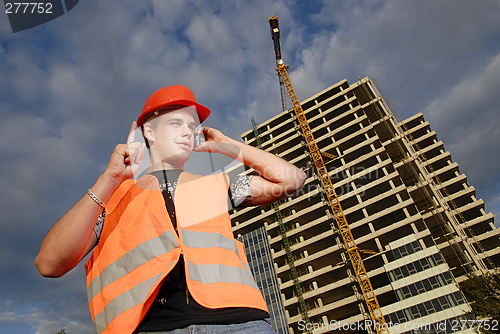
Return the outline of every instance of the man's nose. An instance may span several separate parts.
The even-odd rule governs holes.
[[[192,129],[187,126],[184,126],[182,130],[182,136],[187,137],[189,138],[193,136],[193,132]]]

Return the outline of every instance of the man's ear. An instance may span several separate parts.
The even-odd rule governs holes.
[[[154,130],[153,130],[150,122],[146,122],[143,126],[143,135],[146,141],[147,139],[150,147],[154,142]]]

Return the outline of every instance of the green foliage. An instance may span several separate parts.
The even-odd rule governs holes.
[[[462,282],[460,286],[466,297],[471,304],[474,316],[478,319],[488,319],[495,320],[500,322],[500,272],[496,272],[481,276],[470,275],[467,281]],[[481,328],[481,333],[493,333],[493,331],[485,330]]]
[[[59,332],[53,334],[66,334],[65,329],[64,328],[59,331]]]

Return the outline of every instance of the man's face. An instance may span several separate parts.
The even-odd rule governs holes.
[[[193,113],[186,108],[170,111],[162,115],[151,121],[157,123],[150,127],[146,126],[144,131],[149,131],[147,134],[148,138],[151,137],[149,141],[150,145],[151,161],[153,163],[165,162],[173,168],[182,169],[184,164],[189,158],[192,152],[194,144],[194,137],[196,125]]]

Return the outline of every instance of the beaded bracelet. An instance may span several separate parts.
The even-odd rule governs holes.
[[[87,193],[97,204],[103,208],[105,208],[107,205],[96,196],[91,190],[92,189],[88,189]]]

